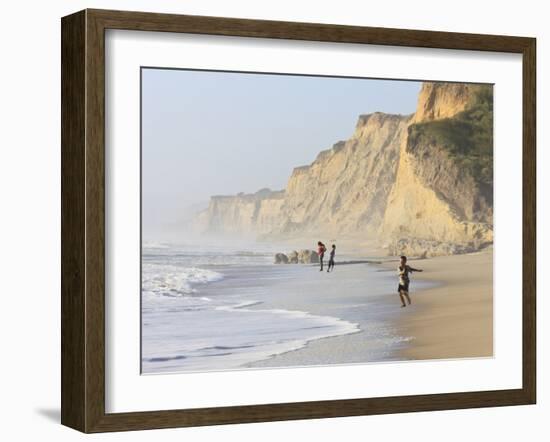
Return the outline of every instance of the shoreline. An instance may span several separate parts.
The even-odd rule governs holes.
[[[488,250],[467,254],[436,257],[409,261],[412,266],[425,270],[421,273],[413,273],[410,293],[412,305],[401,309],[405,312],[394,322],[399,334],[412,337],[411,341],[398,351],[402,360],[422,360],[488,357],[493,357],[493,332],[492,247]],[[415,281],[427,281],[438,282],[435,287],[415,290]],[[383,267],[390,268],[390,263],[383,263]]]
[[[398,334],[393,322],[394,317],[402,314],[399,304],[389,288],[394,286],[394,278],[381,265],[379,261],[375,263],[371,260],[366,263],[353,260],[338,268],[338,262],[335,272],[328,277],[327,284],[332,285],[325,293],[315,297],[304,297],[292,292],[274,299],[275,308],[304,310],[311,314],[329,316],[358,325],[361,329],[354,333],[324,337],[320,339],[310,340],[302,347],[272,355],[266,358],[250,362],[241,367],[246,368],[279,368],[374,363],[395,361],[399,359],[398,351],[408,338]],[[422,287],[432,283],[420,283]],[[313,272],[318,273],[314,267]]]
[[[200,366],[208,371],[240,368],[279,368],[463,358],[487,357],[493,355],[492,248],[478,253],[409,260],[410,266],[425,270],[411,275],[411,306],[402,309],[397,289],[397,257],[376,257],[368,253],[340,255],[333,273],[318,272],[318,264],[302,264],[258,265],[240,257],[234,264],[207,257],[211,262],[202,264],[209,271],[223,272],[224,277],[202,286],[193,272],[189,272],[200,291],[193,296],[160,298],[162,309],[152,306],[145,319],[153,358],[150,372],[189,370]],[[340,321],[359,328],[351,333],[331,329]],[[174,339],[158,344],[165,333],[169,333]],[[193,324],[194,336],[183,324]],[[198,265],[196,255],[191,255],[191,264]],[[175,270],[170,267],[165,278],[169,279]],[[188,279],[175,280],[182,288]],[[163,284],[150,288],[166,291]],[[217,324],[209,332],[205,324]]]
[[[203,285],[193,272],[188,272],[196,281],[197,292],[190,296],[147,296],[148,303],[142,305],[143,336],[142,343],[142,363],[148,366],[142,370],[150,373],[205,370],[212,371],[237,369],[259,361],[270,360],[269,365],[277,367],[375,361],[386,359],[387,350],[395,344],[394,336],[386,328],[386,321],[382,320],[387,314],[379,297],[387,297],[387,288],[392,278],[375,265],[342,258],[349,264],[339,266],[333,273],[318,272],[318,265],[296,265],[218,264],[204,265],[203,272],[214,270],[224,277]],[[172,273],[182,273],[172,267],[163,271],[164,279],[153,278],[157,285],[151,288],[164,293],[165,280],[171,284]],[[273,360],[271,355],[285,355],[297,349],[288,362],[286,355]],[[154,278],[159,269],[154,268],[150,276]],[[325,339],[330,341],[317,347]],[[388,307],[395,312],[395,305]]]
[[[282,291],[286,294],[272,298],[270,307],[292,310],[306,311],[310,314],[328,316],[358,325],[360,330],[353,333],[324,337],[320,339],[309,340],[303,347],[272,355],[266,358],[250,362],[241,367],[246,368],[274,368],[320,366],[375,362],[383,362],[395,360],[394,350],[402,344],[402,337],[395,334],[389,319],[395,312],[400,313],[393,297],[389,295],[385,287],[389,287],[391,279],[380,266],[369,261],[369,263],[346,264],[337,269],[329,276],[325,274],[318,275],[333,287],[326,292],[304,297],[287,290]],[[365,284],[372,284],[372,291],[365,294]],[[318,272],[314,265],[313,272],[313,279],[317,279]]]
[[[377,358],[366,357],[364,337],[369,335],[363,329],[355,334],[328,337],[310,341],[303,347],[246,364],[244,368],[281,368],[285,367],[353,364],[466,358],[493,357],[492,249],[468,254],[436,257],[409,261],[412,266],[423,269],[423,273],[413,273],[411,285],[411,306],[402,309],[396,290],[370,299],[380,308],[381,316],[377,326],[387,329],[395,338],[394,344],[384,352],[377,351]],[[348,353],[356,353],[358,357],[335,362],[326,362],[327,353],[331,351],[342,352],[345,347]],[[370,265],[376,266],[382,271],[391,271],[398,266],[398,257],[390,257],[382,262],[368,260]],[[354,321],[351,317],[339,316],[343,321]],[[316,359],[325,361],[316,364]]]

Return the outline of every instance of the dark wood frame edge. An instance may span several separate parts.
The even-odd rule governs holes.
[[[61,167],[62,263],[61,332],[62,364],[61,423],[86,433],[97,432],[319,418],[529,404],[536,403],[536,98],[536,42],[535,38],[363,27],[321,24],[100,10],[85,10],[62,18],[62,163]],[[480,50],[519,53],[523,56],[523,383],[522,389],[341,400],[109,414],[105,412],[105,396],[104,223],[105,207],[104,156],[105,152],[104,101],[104,34],[106,29],[123,29],[339,42],[467,50]]]

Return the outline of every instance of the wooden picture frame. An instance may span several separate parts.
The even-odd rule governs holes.
[[[536,42],[533,38],[303,23],[100,10],[85,10],[62,18],[62,306],[62,402],[61,423],[84,432],[97,432],[317,418],[530,404],[536,401],[536,135]],[[105,72],[105,29],[153,31],[281,39],[500,52],[521,54],[523,67],[523,358],[523,385],[519,389],[338,400],[122,413],[106,413],[105,408]]]

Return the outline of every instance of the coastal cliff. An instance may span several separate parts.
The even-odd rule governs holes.
[[[285,189],[280,191],[262,190],[256,193],[212,197],[208,208],[196,217],[195,224],[202,233],[250,235],[270,239],[320,235],[335,238],[375,239],[388,247],[391,254],[405,253],[431,255],[455,253],[477,249],[491,243],[493,238],[492,214],[492,86],[445,83],[424,83],[419,94],[416,113],[409,115],[391,115],[378,112],[359,116],[355,130],[348,140],[338,142],[329,149],[322,151],[310,165],[294,168]]]
[[[477,250],[493,241],[493,186],[492,87],[483,85],[447,84],[434,84],[428,83],[423,85],[419,98],[418,109],[400,146],[398,173],[390,195],[380,234],[394,243],[394,254],[403,253],[416,254],[422,251],[433,249],[430,254],[445,254],[452,249],[448,245],[457,245],[456,250],[467,251]]]
[[[254,194],[220,195],[211,197],[208,208],[199,213],[194,221],[194,228],[200,232],[212,234],[228,234],[244,236],[256,236],[260,234],[266,234],[278,228],[280,221],[280,215],[285,195],[285,191],[272,191],[268,189],[262,189]]]
[[[281,208],[281,222],[274,234],[327,234],[331,236],[352,235],[358,232],[374,235],[382,223],[389,195],[395,180],[398,165],[399,149],[399,141],[405,134],[409,117],[376,113],[360,116],[354,133],[350,139],[335,144],[331,149],[321,152],[312,164],[294,169],[288,182],[284,202]]]

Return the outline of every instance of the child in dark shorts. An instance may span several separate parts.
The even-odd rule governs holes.
[[[409,285],[410,281],[409,277],[409,273],[415,272],[422,272],[422,270],[413,268],[406,264],[407,262],[407,256],[400,256],[400,264],[398,268],[399,281],[398,288],[398,292],[402,303],[401,307],[406,307],[405,299],[410,306],[411,302],[409,295]]]

